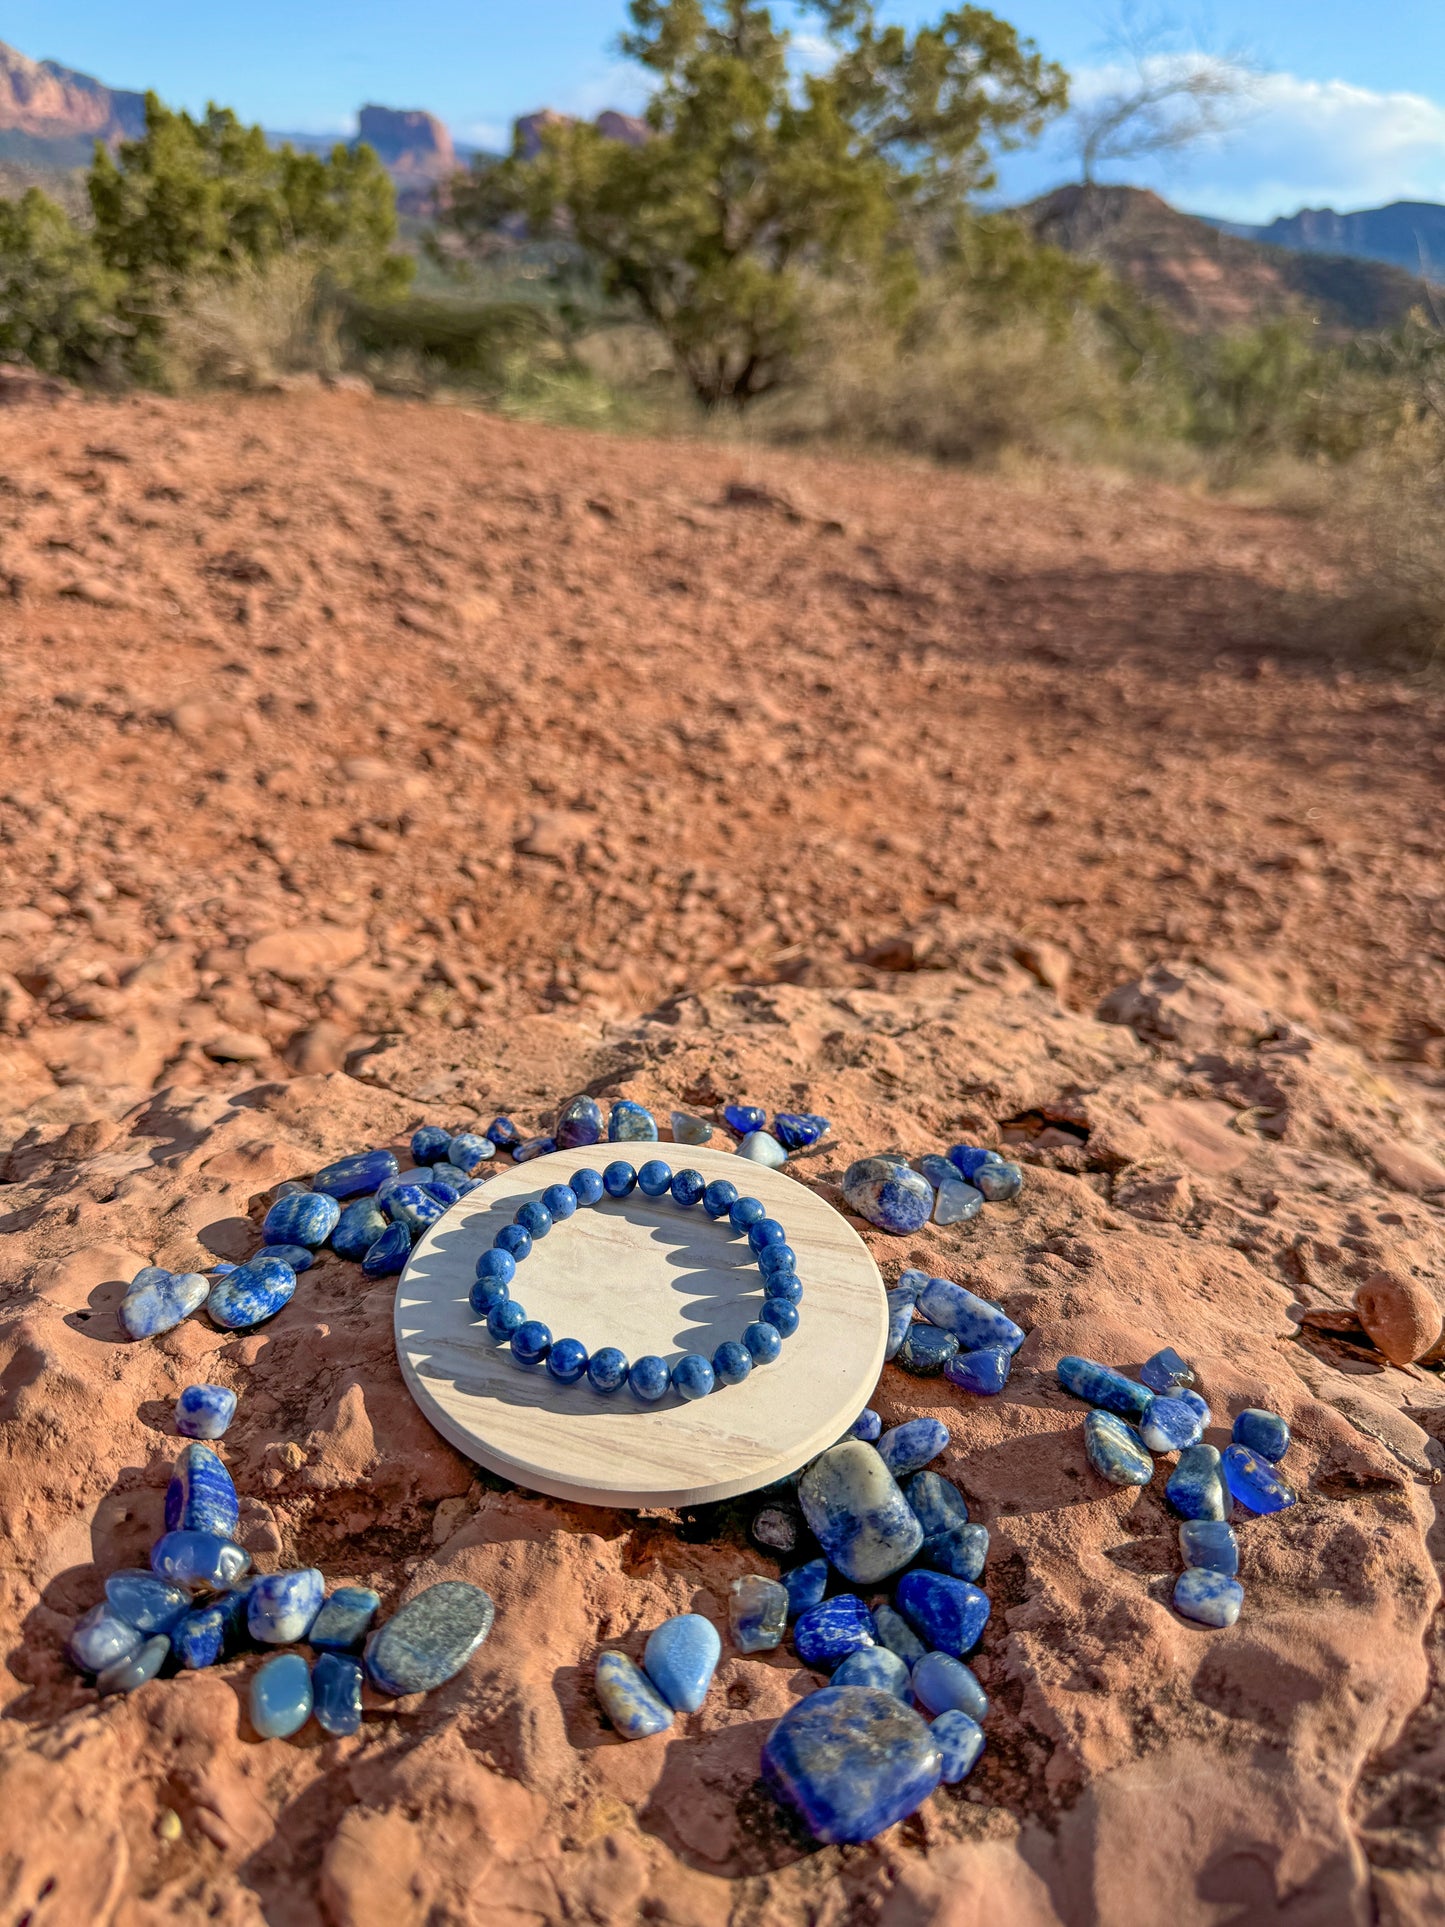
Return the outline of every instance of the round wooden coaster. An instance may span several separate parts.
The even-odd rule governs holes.
[[[677,1506],[726,1499],[788,1476],[848,1431],[874,1391],[886,1349],[887,1313],[881,1276],[861,1238],[831,1206],[785,1174],[707,1147],[648,1143],[592,1146],[503,1167],[494,1179],[450,1209],[417,1243],[398,1285],[394,1308],[397,1351],[407,1385],[432,1425],[463,1453],[488,1469],[553,1497],[610,1507]],[[701,1400],[642,1404],[626,1389],[607,1397],[518,1367],[470,1311],[469,1296],[477,1259],[521,1204],[584,1165],[600,1170],[618,1156],[638,1166],[650,1156],[734,1182],[784,1224],[804,1286],[800,1325],[775,1362]],[[745,1240],[701,1211],[633,1194],[582,1209],[535,1244],[512,1285],[513,1295],[557,1337],[576,1337],[590,1350],[616,1344],[631,1360],[652,1352],[672,1361],[684,1349],[710,1355],[724,1340],[737,1339],[762,1306],[761,1280]]]

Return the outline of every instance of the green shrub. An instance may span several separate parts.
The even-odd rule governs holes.
[[[128,333],[115,312],[124,279],[103,263],[93,245],[57,204],[33,187],[15,201],[0,201],[0,358],[26,360],[43,371],[82,381],[102,381],[116,376],[128,346]]]

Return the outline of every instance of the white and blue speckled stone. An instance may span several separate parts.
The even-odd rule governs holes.
[[[799,1501],[810,1528],[834,1566],[854,1584],[872,1584],[900,1570],[913,1558],[923,1543],[923,1529],[877,1449],[861,1441],[848,1439],[826,1451],[808,1467],[798,1486]]]
[[[627,1655],[614,1651],[605,1651],[599,1655],[596,1665],[595,1680],[598,1698],[613,1726],[622,1737],[629,1740],[649,1737],[666,1730],[673,1724],[674,1711],[655,1689],[641,1669]]]

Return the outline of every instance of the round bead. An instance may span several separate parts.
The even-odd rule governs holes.
[[[708,1216],[715,1219],[725,1215],[739,1196],[736,1186],[725,1178],[711,1181],[705,1188],[702,1201],[704,1209]]]
[[[625,1160],[616,1160],[606,1166],[602,1174],[604,1188],[610,1197],[619,1198],[629,1195],[636,1185],[637,1175],[633,1166]]]
[[[587,1371],[589,1360],[586,1348],[577,1339],[565,1338],[553,1344],[547,1359],[547,1368],[550,1375],[561,1383],[570,1385],[580,1380]]]
[[[552,1228],[553,1220],[550,1210],[539,1201],[530,1201],[520,1206],[513,1221],[528,1231],[535,1240],[547,1235]]]
[[[479,1277],[470,1288],[469,1300],[473,1311],[480,1317],[486,1316],[494,1306],[505,1302],[510,1296],[508,1285],[493,1278]]]
[[[483,1253],[477,1262],[475,1275],[478,1280],[493,1280],[505,1286],[511,1284],[516,1272],[516,1260],[509,1251],[494,1246]]]
[[[715,1378],[712,1366],[702,1354],[684,1353],[673,1368],[671,1378],[672,1387],[684,1399],[693,1400],[706,1396],[714,1390]]]
[[[734,1230],[743,1233],[751,1225],[760,1221],[767,1216],[766,1209],[759,1199],[744,1196],[737,1199],[731,1206],[728,1213],[729,1222]]]
[[[752,1356],[745,1345],[737,1341],[727,1341],[718,1347],[713,1356],[712,1370],[719,1385],[731,1385],[739,1383],[748,1376],[752,1368]]]
[[[706,1182],[701,1173],[689,1168],[674,1174],[670,1188],[672,1197],[682,1208],[693,1208],[703,1196],[706,1188]]]
[[[665,1361],[655,1355],[646,1355],[632,1366],[628,1375],[629,1387],[635,1396],[645,1402],[655,1402],[663,1397],[670,1385],[670,1374]]]
[[[795,1305],[800,1301],[803,1294],[803,1284],[792,1271],[772,1275],[766,1282],[766,1298],[771,1301],[779,1301]]]
[[[672,1174],[670,1166],[659,1158],[644,1163],[637,1172],[637,1187],[647,1196],[657,1198],[667,1193],[671,1184]]]
[[[534,1366],[542,1362],[548,1355],[552,1342],[550,1330],[544,1323],[536,1320],[527,1320],[512,1333],[511,1346],[514,1360],[521,1365]]]
[[[579,1201],[570,1184],[560,1182],[549,1186],[543,1192],[541,1202],[551,1214],[554,1223],[562,1221],[575,1214]]]
[[[525,1310],[517,1301],[507,1298],[493,1305],[487,1314],[487,1326],[489,1334],[499,1343],[507,1341],[517,1329],[527,1321]]]
[[[748,1242],[754,1253],[760,1252],[768,1245],[786,1243],[786,1234],[783,1227],[777,1220],[765,1217],[749,1225],[747,1232]]]
[[[784,1271],[796,1270],[796,1254],[786,1242],[774,1242],[763,1246],[756,1254],[758,1268],[766,1279]]]
[[[605,1347],[591,1355],[587,1367],[587,1376],[594,1390],[604,1394],[616,1392],[628,1380],[629,1362],[624,1354],[616,1347]]]
[[[744,1331],[742,1341],[756,1363],[763,1364],[776,1360],[781,1350],[781,1334],[772,1323],[759,1321],[748,1325]]]
[[[584,1206],[596,1205],[604,1193],[603,1175],[591,1167],[583,1167],[572,1173],[568,1183],[579,1205]]]
[[[508,1252],[517,1263],[522,1262],[531,1252],[533,1240],[530,1232],[522,1224],[514,1223],[502,1228],[494,1237],[493,1248]]]
[[[793,1304],[777,1298],[768,1298],[763,1305],[761,1316],[762,1321],[775,1327],[784,1338],[796,1331],[799,1323],[799,1314]]]

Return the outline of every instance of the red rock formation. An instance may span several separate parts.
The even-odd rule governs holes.
[[[144,96],[138,93],[113,90],[93,78],[48,61],[36,62],[0,41],[0,131],[23,133],[36,138],[60,140],[91,137],[110,142],[139,135],[144,125]]]
[[[440,120],[423,110],[401,110],[370,103],[361,108],[358,118],[358,140],[372,148],[391,174],[402,179],[441,179],[453,172],[458,163],[450,131]]]

